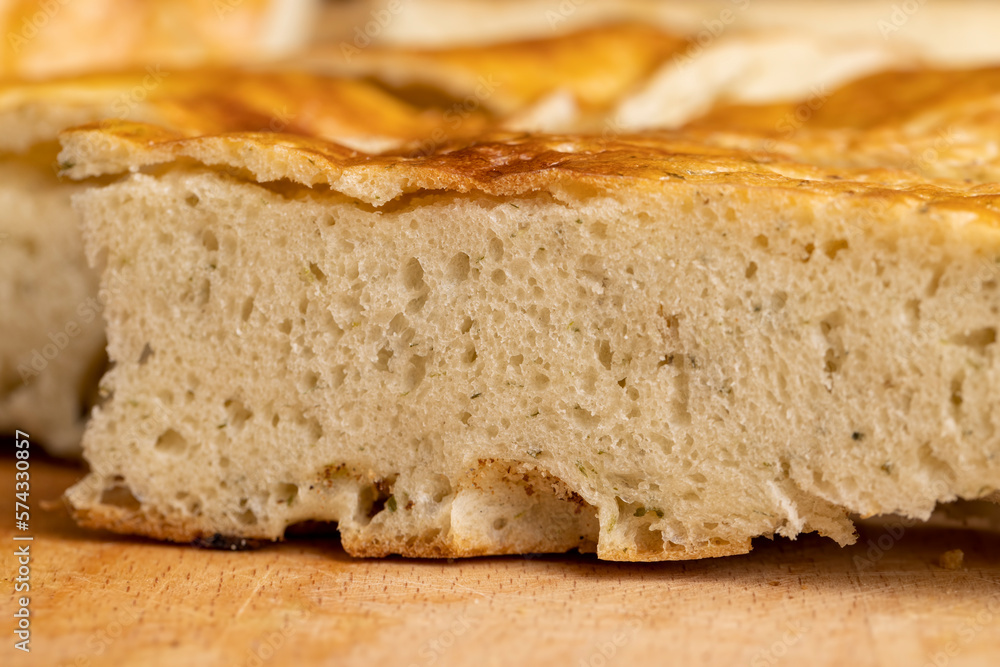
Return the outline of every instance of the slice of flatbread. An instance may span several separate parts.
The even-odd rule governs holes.
[[[710,145],[693,135],[493,137],[419,157],[362,155],[316,138],[237,133],[185,138],[144,124],[122,124],[65,132],[63,158],[72,177],[123,174],[117,181],[77,196],[89,256],[113,290],[105,312],[113,367],[84,444],[93,473],[67,494],[78,520],[85,525],[173,540],[223,544],[279,539],[298,521],[336,521],[348,552],[358,555],[462,556],[581,549],[611,560],[663,560],[745,553],[754,537],[818,532],[845,544],[855,539],[848,513],[927,517],[938,501],[984,497],[1000,488],[996,337],[1000,319],[1000,186],[986,178],[931,178],[909,169],[840,166],[769,152]]]

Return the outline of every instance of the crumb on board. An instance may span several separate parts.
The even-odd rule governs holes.
[[[944,552],[939,558],[938,563],[940,567],[946,570],[957,570],[963,568],[964,552],[960,549],[954,549]]]

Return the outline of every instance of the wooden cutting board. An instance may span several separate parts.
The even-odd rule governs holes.
[[[31,522],[31,654],[14,649],[15,576],[13,500],[14,461],[6,452],[0,468],[4,510],[1,514],[3,593],[2,665],[398,665],[537,665],[554,666],[667,665],[929,665],[955,667],[1000,665],[1000,535],[985,531],[913,527],[897,538],[883,526],[864,526],[858,545],[843,549],[820,537],[758,542],[752,554],[724,559],[656,564],[614,564],[579,555],[474,559],[466,561],[352,560],[334,539],[289,542],[251,552],[218,552],[85,531],[76,527],[62,509],[42,510],[41,500],[54,499],[83,472],[77,467],[45,461],[32,461]],[[966,567],[949,571],[936,564],[942,551],[963,549]]]

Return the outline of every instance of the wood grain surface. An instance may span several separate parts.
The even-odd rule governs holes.
[[[473,559],[468,561],[354,560],[345,555],[334,537],[295,540],[250,552],[218,552],[85,531],[76,527],[60,507],[42,508],[41,501],[54,499],[83,472],[76,466],[33,458],[31,472],[31,653],[14,649],[15,576],[13,498],[14,461],[7,447],[0,463],[2,570],[4,580],[2,665],[401,665],[527,665],[603,667],[613,665],[929,665],[955,667],[1000,665],[1000,535],[993,531],[914,527],[864,526],[858,545],[844,549],[814,535],[797,540],[757,540],[753,554],[722,559],[658,564],[613,564],[578,555]],[[965,567],[948,571],[937,564],[942,552],[962,548]]]

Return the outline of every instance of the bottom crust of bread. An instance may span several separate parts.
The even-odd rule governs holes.
[[[401,522],[391,527],[386,525],[395,513],[413,509],[394,505],[391,483],[386,480],[367,481],[363,475],[356,475],[337,467],[325,469],[315,483],[341,497],[356,496],[365,507],[363,512],[339,523],[338,530],[343,548],[352,556],[374,558],[395,555],[417,558],[450,558],[537,553],[596,552],[599,530],[596,509],[554,477],[522,464],[481,459],[474,470],[458,482],[446,515],[419,522]],[[154,509],[144,508],[123,485],[97,490],[95,478],[88,477],[70,492],[78,506],[69,505],[76,522],[86,527],[221,550],[255,549],[276,540],[273,535],[248,529],[229,536],[196,519],[165,516]],[[663,542],[657,533],[647,530],[648,536],[612,549],[599,550],[604,560],[637,561],[681,560],[742,554],[751,551],[750,539],[739,543],[712,543],[691,547]],[[99,492],[100,502],[79,507],[85,491]],[[291,525],[284,534],[298,532]],[[348,508],[327,508],[342,512]]]

